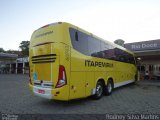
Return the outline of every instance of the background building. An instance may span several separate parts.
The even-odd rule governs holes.
[[[137,58],[139,59],[138,66],[139,72],[140,70],[141,77],[146,76],[144,75],[149,74],[149,79],[155,79],[160,78],[160,39],[156,39],[158,40],[154,40],[139,42],[129,43],[125,44],[125,48],[126,48],[134,52]]]
[[[29,66],[28,57],[18,58],[18,55],[16,54],[0,53],[0,74],[1,74],[15,73],[16,74],[21,73],[26,74],[24,73],[29,73]]]

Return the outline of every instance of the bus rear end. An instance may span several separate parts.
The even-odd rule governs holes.
[[[67,79],[66,66],[64,65],[68,63],[64,63],[63,57],[59,57],[64,54],[63,51],[65,45],[63,42],[63,38],[64,34],[63,29],[63,24],[61,23],[53,23],[55,24],[50,24],[43,27],[39,29],[34,32],[31,38],[30,45],[29,57],[30,71],[30,81],[29,86],[31,90],[35,95],[46,98],[50,99],[67,100],[68,100],[69,93]]]

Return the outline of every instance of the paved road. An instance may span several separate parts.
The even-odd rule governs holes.
[[[28,76],[26,75],[2,75],[1,73],[0,78],[0,112],[2,113],[15,114],[95,114],[118,113],[116,114],[141,113],[147,114],[154,113],[160,113],[160,81],[140,81],[136,84],[133,84],[122,87],[115,90],[111,96],[104,96],[102,99],[98,100],[94,100],[90,97],[88,98],[77,100],[73,100],[68,102],[64,102],[49,100],[44,99],[39,97],[33,96],[30,92],[28,88]]]

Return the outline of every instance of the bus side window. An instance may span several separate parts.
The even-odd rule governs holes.
[[[76,30],[75,35],[75,40],[78,41],[78,32]]]
[[[101,57],[102,55],[98,52],[102,51],[100,49],[100,41],[97,39],[91,36],[88,36],[88,51],[90,56],[94,56],[93,55],[96,57]]]
[[[88,35],[84,33],[73,28],[71,28],[69,29],[70,35],[70,36],[73,48],[79,52],[83,54],[88,55],[88,38],[87,40],[88,36]]]

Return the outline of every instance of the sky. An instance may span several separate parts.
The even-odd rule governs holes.
[[[117,39],[123,39],[127,43],[150,40],[160,39],[160,0],[0,0],[0,48],[3,48],[5,50],[19,50],[19,44],[23,41],[30,40],[32,33],[37,29],[47,24],[61,21],[62,22],[68,22],[88,31],[106,40],[113,42]]]

